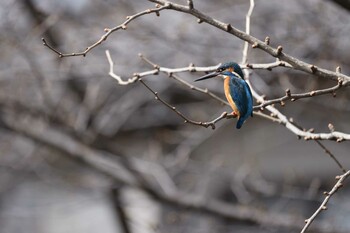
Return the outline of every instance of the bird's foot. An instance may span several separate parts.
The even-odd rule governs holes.
[[[238,115],[234,110],[233,112],[227,115],[227,117],[232,118],[236,118]]]

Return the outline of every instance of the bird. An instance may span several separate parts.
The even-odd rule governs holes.
[[[237,117],[238,120],[236,126],[237,129],[240,129],[245,121],[249,118],[249,116],[253,117],[253,99],[251,91],[249,86],[244,79],[244,75],[241,68],[237,63],[233,62],[226,62],[221,65],[213,72],[203,76],[193,81],[200,81],[218,76],[224,76],[224,90],[226,98],[230,105],[233,111],[232,114]]]

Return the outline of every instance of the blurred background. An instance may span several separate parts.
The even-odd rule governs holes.
[[[191,63],[200,66],[212,66],[225,61],[242,61],[243,41],[204,23],[198,24],[196,18],[175,11],[162,11],[159,18],[154,14],[143,16],[129,24],[127,30],[114,32],[106,42],[94,49],[85,57],[61,58],[42,45],[41,37],[60,51],[69,53],[83,50],[101,37],[104,28],[118,26],[128,16],[155,6],[148,1],[108,0],[101,1],[81,0],[2,0],[0,4],[0,52],[0,233],[25,233],[163,232],[299,232],[307,218],[314,212],[324,198],[323,191],[331,189],[335,182],[334,176],[343,173],[315,142],[300,140],[281,125],[257,116],[249,119],[240,130],[235,129],[235,119],[220,121],[215,130],[184,124],[181,118],[158,101],[140,82],[121,87],[108,75],[109,67],[105,54],[108,48],[115,63],[115,72],[125,78],[132,77],[133,73],[153,69],[137,56],[142,53],[155,63],[168,68],[186,67]],[[251,34],[262,40],[269,35],[272,46],[282,45],[286,53],[323,68],[333,70],[340,65],[344,74],[350,73],[350,16],[349,1],[311,0],[280,1],[276,0],[257,1],[251,20]],[[350,118],[349,91],[340,89],[336,98],[326,95],[286,103],[285,107],[276,106],[285,114],[306,129],[314,128],[316,132],[329,132],[327,125],[331,122],[337,131],[350,132]],[[145,77],[144,81],[170,103],[191,119],[209,121],[230,109],[205,95],[189,89],[164,74]],[[204,201],[214,199],[233,206],[252,208],[272,216],[285,215],[295,220],[295,224],[285,224],[271,220],[265,223],[226,218],[171,203],[154,195],[144,187],[136,184],[135,179],[165,194],[178,190]],[[336,85],[336,83],[285,68],[276,68],[271,71],[255,70],[250,79],[254,89],[269,99],[283,96],[287,87],[295,94]],[[350,232],[350,217],[349,183],[332,198],[327,210],[318,217],[313,232]],[[249,1],[209,0],[194,0],[195,8],[244,31]],[[349,142],[324,141],[324,145],[336,156],[345,168],[350,168]],[[274,58],[258,50],[249,50],[248,63],[273,63]],[[221,80],[211,80],[197,84],[224,98]],[[190,82],[204,73],[179,73],[182,79]]]

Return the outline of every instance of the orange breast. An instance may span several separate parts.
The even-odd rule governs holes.
[[[237,114],[238,118],[240,117],[240,113],[235,103],[234,102],[230,93],[230,87],[229,82],[230,84],[230,79],[229,77],[225,77],[224,82],[224,90],[226,98],[228,101],[231,107],[236,114]]]

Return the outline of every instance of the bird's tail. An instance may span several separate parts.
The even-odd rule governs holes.
[[[236,125],[236,128],[239,129],[241,128],[244,122],[244,119],[243,118],[239,118]]]

